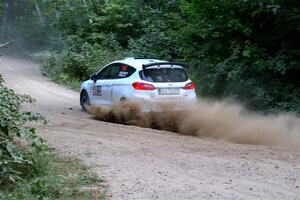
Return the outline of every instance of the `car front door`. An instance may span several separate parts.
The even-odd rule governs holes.
[[[108,66],[107,66],[104,68],[97,74],[98,78],[97,77],[98,80],[94,83],[92,88],[93,102],[94,104],[99,105],[110,106],[112,103],[112,83],[115,78],[117,78],[116,75],[119,71],[119,64],[112,64]]]

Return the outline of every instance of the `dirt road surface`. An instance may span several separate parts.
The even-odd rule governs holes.
[[[174,133],[143,128],[109,123],[94,120],[91,116],[81,111],[79,105],[79,94],[56,84],[41,76],[38,65],[26,60],[7,57],[0,57],[0,71],[4,76],[8,86],[21,94],[28,94],[37,99],[37,103],[30,108],[47,116],[49,123],[46,127],[39,127],[39,133],[47,140],[49,144],[62,154],[79,158],[100,176],[105,178],[110,186],[108,195],[112,199],[144,200],[149,199],[178,200],[193,199],[291,199],[300,200],[300,152],[291,148],[238,144],[218,140],[179,135]]]

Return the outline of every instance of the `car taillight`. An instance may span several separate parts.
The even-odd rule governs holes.
[[[133,88],[137,90],[155,90],[156,88],[151,84],[140,82],[136,82],[132,84]]]
[[[183,89],[187,90],[191,90],[196,88],[196,84],[192,82],[191,82],[187,84],[186,84],[184,88]]]

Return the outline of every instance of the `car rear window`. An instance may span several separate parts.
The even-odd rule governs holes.
[[[184,82],[188,80],[187,74],[185,69],[181,68],[153,68],[149,69],[145,69],[139,72],[141,79],[150,82]]]

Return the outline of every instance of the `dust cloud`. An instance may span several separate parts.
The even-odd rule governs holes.
[[[121,104],[110,109],[94,106],[89,109],[96,119],[105,121],[158,129],[170,131],[182,134],[203,137],[209,137],[226,140],[237,143],[252,144],[277,145],[282,145],[292,147],[300,148],[300,118],[292,114],[265,115],[249,112],[240,105],[223,101],[210,102],[202,99],[188,112],[173,112],[171,106],[162,106],[163,112],[155,113],[143,113],[139,104],[127,102]]]

